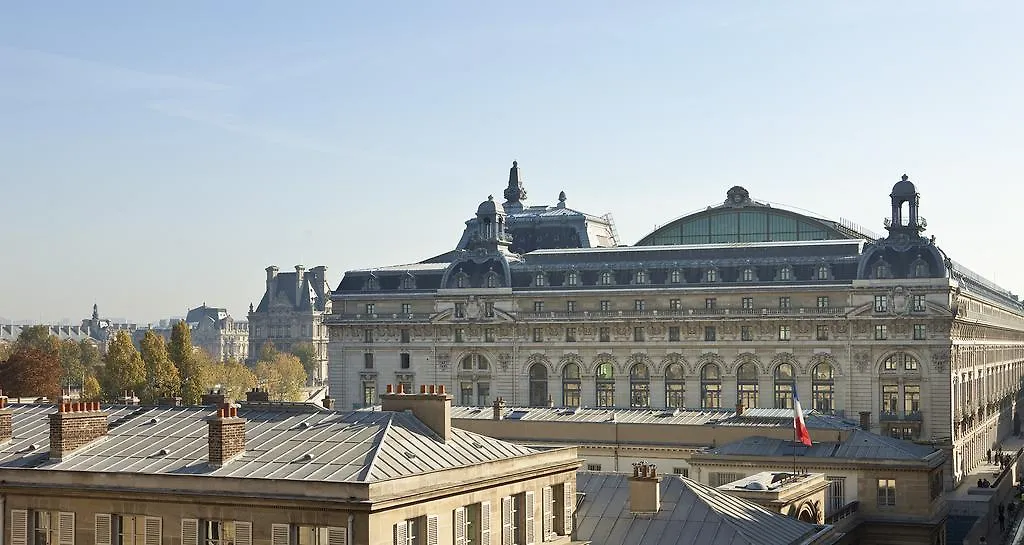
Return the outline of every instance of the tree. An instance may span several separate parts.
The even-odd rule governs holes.
[[[0,362],[6,361],[10,355],[12,351],[12,347],[9,343],[5,342],[0,344]]]
[[[58,355],[61,367],[61,384],[70,387],[73,385],[81,385],[84,379],[85,369],[82,363],[82,354],[80,344],[72,339],[65,339],[59,343]]]
[[[61,369],[59,360],[56,353],[37,349],[27,345],[17,346],[6,361],[0,365],[0,386],[8,395],[16,397],[27,397],[44,396],[55,400],[60,394],[61,389],[60,382]]]
[[[177,397],[181,384],[178,370],[170,360],[163,337],[151,330],[147,330],[141,343],[141,354],[145,367],[145,384],[142,399],[152,402],[164,398]]]
[[[141,392],[146,382],[146,370],[140,354],[133,344],[130,334],[124,330],[119,330],[111,342],[110,342],[105,360],[105,392],[110,399],[117,399],[124,391],[135,392]]]
[[[255,372],[259,383],[266,387],[272,398],[284,401],[298,401],[306,380],[306,375],[298,358],[292,355],[279,353],[272,361],[261,361],[257,364]]]
[[[211,358],[202,349],[195,349],[189,356],[185,358],[178,369],[181,381],[180,394],[185,405],[196,405],[200,403],[209,381],[209,370],[212,365]]]
[[[193,355],[193,348],[190,329],[187,323],[183,321],[179,321],[172,326],[171,340],[168,350],[168,354],[170,359],[180,372],[182,368]]]
[[[268,340],[262,344],[260,351],[258,361],[272,362],[279,353],[272,341]]]
[[[83,367],[90,372],[95,375],[99,367],[102,366],[102,358],[99,350],[93,342],[86,338],[79,342],[80,356],[80,361]]]
[[[59,340],[54,336],[49,333],[49,328],[43,325],[27,326],[21,332],[16,342],[16,347],[27,347],[42,351],[49,352],[55,355],[59,352]]]
[[[102,390],[99,382],[95,376],[89,373],[84,380],[81,395],[82,401],[100,401],[102,398]]]
[[[218,385],[236,400],[245,398],[245,393],[257,385],[257,378],[248,367],[234,359],[230,359],[220,364],[212,364],[209,368],[209,374],[207,378],[211,387]]]
[[[315,347],[309,342],[294,343],[291,348],[291,354],[297,357],[300,361],[307,377],[315,377],[319,375],[319,362],[317,358]]]

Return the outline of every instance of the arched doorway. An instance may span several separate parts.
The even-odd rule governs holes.
[[[547,406],[548,400],[548,371],[546,366],[542,363],[537,362],[532,365],[529,370],[529,402],[530,406],[537,407]]]

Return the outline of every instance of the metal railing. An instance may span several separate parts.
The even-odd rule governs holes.
[[[854,515],[858,512],[859,506],[859,501],[853,501],[834,513],[825,517],[825,524],[834,524],[839,521]]]

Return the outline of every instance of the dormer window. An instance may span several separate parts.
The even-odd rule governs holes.
[[[883,261],[876,264],[874,270],[874,275],[876,279],[885,279],[891,277],[891,272],[888,263]]]
[[[789,266],[784,266],[779,269],[778,274],[778,279],[781,281],[788,281],[793,279],[793,269]]]
[[[816,278],[819,280],[828,280],[830,276],[829,272],[829,267],[826,265],[821,265],[817,267],[816,274]]]
[[[741,277],[742,281],[747,282],[752,282],[754,279],[754,273],[753,269],[748,267],[743,269],[741,273]]]
[[[493,288],[497,287],[497,275],[492,272],[487,275],[485,280],[485,284],[487,288]]]
[[[565,284],[568,286],[574,286],[578,285],[579,276],[577,271],[569,271],[566,276],[566,280]]]
[[[401,289],[407,289],[405,290],[415,289],[416,285],[415,284],[415,278],[410,275],[406,275],[408,276],[403,277],[401,283]]]
[[[925,278],[929,276],[929,269],[928,265],[924,261],[919,259],[913,263],[912,268],[912,276],[915,278]]]
[[[370,276],[366,281],[365,285],[365,289],[370,291],[379,290],[379,284],[378,279],[374,276]]]
[[[676,284],[681,282],[682,275],[680,270],[676,269],[670,272],[670,283]]]
[[[469,278],[467,274],[461,271],[456,274],[454,283],[456,288],[465,288],[469,287]]]
[[[717,269],[711,269],[706,270],[705,275],[705,282],[717,282],[718,280],[717,273]]]
[[[601,271],[599,278],[599,284],[607,286],[612,284],[612,271]]]
[[[546,286],[546,277],[544,273],[535,273],[534,286]]]
[[[647,272],[644,270],[640,270],[635,273],[635,284],[647,284]]]

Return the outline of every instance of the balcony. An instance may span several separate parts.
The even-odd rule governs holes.
[[[677,319],[711,317],[741,317],[778,316],[789,317],[812,316],[837,316],[846,314],[850,309],[846,307],[795,307],[793,308],[760,308],[752,309],[720,308],[700,308],[669,310],[653,310],[585,311],[568,312],[560,311],[534,312],[520,312],[517,317],[524,320],[554,320],[579,321],[617,319]]]
[[[358,322],[362,323],[371,322],[424,322],[429,321],[432,315],[431,313],[374,313],[370,314],[332,314],[328,315],[324,318],[325,323],[332,324],[351,322]]]

